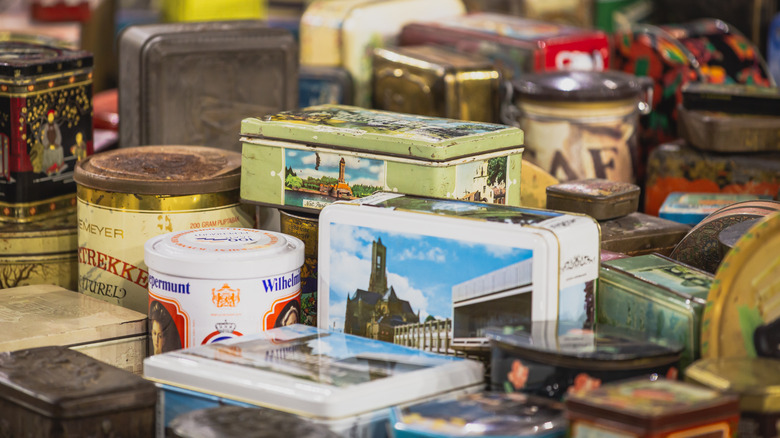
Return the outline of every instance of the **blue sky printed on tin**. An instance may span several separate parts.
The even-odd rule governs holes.
[[[320,167],[315,171],[316,159],[316,153],[308,151],[287,149],[285,153],[285,167],[292,167],[298,177],[304,180],[308,177],[320,178],[324,175],[335,178],[339,177],[339,163],[341,156],[334,154],[320,153]],[[358,184],[384,187],[384,161],[350,156],[344,156],[345,162],[345,179],[350,186]]]

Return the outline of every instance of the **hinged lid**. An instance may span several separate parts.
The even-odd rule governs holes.
[[[733,393],[740,397],[740,406],[742,411],[753,412],[780,413],[780,360],[767,358],[745,358],[730,357],[726,358],[712,358],[699,360],[686,369],[686,379],[696,382],[716,390]]]
[[[533,73],[521,75],[513,80],[514,89],[519,98],[576,102],[608,101],[634,99],[639,98],[647,86],[648,78],[639,78],[633,75],[618,71],[555,71],[557,72]]]
[[[19,405],[50,418],[65,419],[94,416],[105,413],[121,412],[136,409],[154,407],[156,400],[156,388],[152,383],[132,373],[104,363],[66,347],[53,346],[0,353],[0,397],[13,404]]]
[[[342,105],[320,105],[296,111],[287,111],[259,118],[243,119],[241,131],[244,142],[259,142],[263,139],[283,140],[314,145],[327,145],[337,149],[345,149],[404,157],[424,161],[442,161],[492,151],[522,149],[523,133],[520,129],[504,125],[439,118],[382,111]]]
[[[67,48],[21,41],[0,41],[0,82],[22,83],[38,76],[70,72],[74,70],[90,68],[93,62],[92,53],[80,50],[71,50]]]

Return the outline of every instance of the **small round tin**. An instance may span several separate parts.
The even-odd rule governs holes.
[[[78,240],[79,254],[79,291],[140,312],[148,312],[147,282],[148,273],[143,261],[144,253],[143,245],[149,238],[169,232],[210,227],[247,227],[253,225],[252,216],[243,210],[239,201],[239,190],[241,154],[216,148],[193,146],[145,146],[107,151],[87,158],[77,165],[74,177],[77,184]]]
[[[169,233],[149,239],[144,246],[146,264],[149,268],[148,290],[149,317],[152,354],[233,338],[299,322],[301,287],[301,267],[304,262],[304,242],[292,236],[268,231],[244,228],[206,228]]]
[[[302,308],[301,323],[317,327],[317,268],[318,246],[318,214],[310,214],[280,210],[280,228],[281,232],[298,238],[304,242],[305,248],[305,257],[303,266],[301,270],[301,304]]]
[[[310,422],[295,415],[274,410],[237,406],[221,406],[217,407],[195,410],[180,415],[173,419],[168,429],[170,438],[209,438],[232,437],[272,438],[283,436],[301,438],[336,438],[340,436],[326,426]]]

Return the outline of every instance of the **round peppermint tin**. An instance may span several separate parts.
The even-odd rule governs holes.
[[[170,233],[151,238],[145,244],[145,262],[149,269],[148,293],[149,297],[149,312],[150,354],[154,354],[232,338],[298,322],[300,313],[301,269],[304,262],[304,244],[300,239],[282,233],[246,228],[205,228]]]

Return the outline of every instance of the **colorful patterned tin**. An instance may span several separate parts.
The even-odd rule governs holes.
[[[600,222],[602,240],[601,245],[603,249],[617,252],[632,256],[655,253],[669,255],[690,230],[690,226],[639,212],[635,212],[625,216]]]
[[[6,289],[0,292],[0,326],[4,335],[0,342],[0,351],[10,351],[56,345],[67,346],[108,364],[140,375],[147,348],[147,318],[145,314],[126,309],[88,296],[53,285],[36,285]]]
[[[771,200],[771,196],[765,195],[739,194],[721,193],[693,193],[671,192],[662,205],[659,212],[659,217],[689,225],[696,225],[709,215],[722,208],[735,203],[750,200],[767,199]]]
[[[594,390],[570,396],[566,400],[567,416],[570,422],[569,434],[571,438],[607,437],[619,438],[656,438],[695,437],[728,438],[736,436],[739,408],[737,398],[695,385],[661,378],[655,379],[644,378],[608,384]]]
[[[144,244],[149,238],[170,232],[212,227],[252,227],[252,217],[243,210],[239,202],[240,154],[222,149],[193,146],[149,146],[108,151],[90,157],[78,165],[75,176],[78,187],[78,205],[79,291],[146,314],[149,309],[148,286],[149,274],[144,261]]]
[[[487,334],[491,341],[491,357],[490,386],[493,391],[519,392],[561,400],[578,393],[585,393],[600,387],[602,383],[649,375],[669,375],[676,376],[681,347],[672,344],[662,345],[651,341],[649,336],[640,332],[597,325],[595,329],[583,329],[574,324],[552,321],[542,321],[533,323],[530,327],[509,327],[488,329]]]
[[[639,256],[602,262],[595,302],[597,324],[646,332],[650,336],[683,346],[679,369],[684,369],[700,356],[700,338],[702,315],[713,280],[713,275],[657,254]]]
[[[158,404],[158,437],[162,437],[166,426],[176,417],[188,411],[221,405],[257,406],[287,413],[324,425],[341,436],[360,438],[387,438],[390,407],[455,396],[459,394],[476,392],[484,387],[484,368],[479,362],[423,352],[409,348],[297,324],[220,342],[148,357],[144,363],[144,377],[157,383],[160,392]]]
[[[260,409],[251,407],[227,405],[196,410],[184,413],[174,418],[167,430],[166,437],[171,438],[237,437],[272,438],[283,436],[301,438],[337,438],[341,436],[332,431],[328,427],[305,420],[295,415],[268,409]]]
[[[688,368],[686,379],[713,389],[738,395],[740,399],[740,418],[737,435],[742,438],[776,438],[780,432],[780,360],[765,358],[711,358],[698,361]]]
[[[242,162],[241,197],[244,201],[311,213],[315,213],[333,201],[357,199],[381,190],[519,206],[521,194],[520,186],[523,133],[519,129],[502,125],[419,116],[337,105],[322,105],[301,110],[243,120],[241,135],[244,146]]]
[[[773,212],[754,225],[727,254],[715,275],[715,280],[709,294],[703,318],[702,331],[702,356],[706,358],[766,356],[780,358],[780,340],[777,334],[780,318],[780,290],[776,287],[780,279],[780,270],[776,269],[780,261],[780,254],[777,250],[780,246],[780,212]]]
[[[331,204],[321,211],[319,222],[318,326],[391,342],[450,353],[448,346],[462,350],[483,349],[489,344],[483,333],[487,327],[498,325],[521,325],[540,320],[571,320],[588,327],[593,323],[593,295],[599,264],[598,223],[591,217],[550,211],[381,192],[361,200]],[[418,337],[411,335],[437,322],[435,332]],[[429,337],[444,341],[445,349]]]
[[[76,187],[73,181],[73,173],[76,163],[92,153],[92,56],[89,52],[72,50],[53,45],[46,45],[33,39],[28,41],[0,39],[0,142],[0,222],[28,222],[55,215],[66,214],[73,211]]]
[[[604,179],[595,178],[591,179],[576,180],[547,187],[547,204],[546,208],[551,209],[586,214],[597,220],[605,220],[623,216],[636,212],[638,207],[640,188],[634,184],[611,181]]]
[[[317,269],[318,245],[318,215],[280,210],[280,228],[282,233],[296,237],[304,242],[304,261],[301,271],[301,310],[300,323],[312,326],[317,326],[317,291],[318,273]]]

